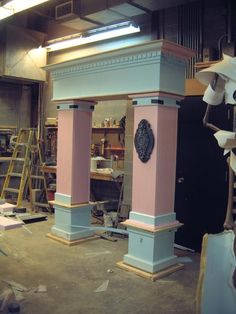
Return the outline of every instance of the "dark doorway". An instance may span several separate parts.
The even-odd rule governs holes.
[[[219,148],[213,131],[203,126],[202,121],[205,112],[206,106],[201,97],[187,97],[181,102],[181,106],[179,110],[178,133],[177,165],[176,176],[176,185],[175,208],[176,214],[179,221],[185,225],[176,232],[176,243],[193,249],[197,251],[201,251],[201,246],[202,238],[205,233],[217,233],[222,231],[227,202],[227,194],[228,190],[227,181],[228,176],[226,160],[227,156],[223,156],[223,149]],[[227,130],[232,130],[233,106],[222,104],[213,108],[210,115],[210,121],[222,129]]]

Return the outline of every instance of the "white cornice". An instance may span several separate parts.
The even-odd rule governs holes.
[[[183,60],[188,59],[194,55],[194,52],[190,49],[181,46],[175,43],[170,42],[165,40],[158,40],[145,43],[117,49],[106,52],[99,53],[94,55],[78,58],[71,60],[45,66],[43,69],[52,73],[55,78],[62,75],[72,74],[76,72],[85,72],[92,71],[99,68],[103,67],[103,68],[127,66],[130,62],[131,64],[138,63],[154,60],[160,57],[160,51],[166,55],[170,55],[176,59]]]
[[[95,99],[104,95],[111,96],[160,91],[182,95],[184,94],[184,73],[186,60],[193,56],[193,51],[176,44],[163,40],[158,40],[119,49],[109,51],[46,66],[42,69],[49,71],[54,82],[53,99],[56,100],[73,98],[74,99]]]

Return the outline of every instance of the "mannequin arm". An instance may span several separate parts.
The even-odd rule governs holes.
[[[219,131],[221,130],[216,126],[215,125],[208,122],[209,118],[210,108],[211,110],[211,105],[208,104],[206,110],[203,120],[203,123],[204,127],[207,127],[211,129],[216,132]]]

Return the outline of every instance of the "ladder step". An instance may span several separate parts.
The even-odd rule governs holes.
[[[43,180],[44,178],[44,176],[35,175],[31,175],[30,178],[35,179],[39,179]]]
[[[15,145],[18,146],[26,146],[29,144],[26,142],[18,142],[20,143],[16,142]]]
[[[48,208],[51,206],[47,203],[34,202],[33,204],[36,206]]]
[[[12,172],[8,174],[9,176],[18,177],[22,177],[22,173],[18,173]]]
[[[8,192],[17,193],[19,192],[19,189],[10,188],[6,188],[5,187],[4,192]]]
[[[14,158],[10,159],[13,161],[17,161],[24,162],[25,160],[25,158]]]

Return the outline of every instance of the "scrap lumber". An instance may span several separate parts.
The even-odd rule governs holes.
[[[24,223],[25,222],[15,220],[13,219],[0,216],[0,230],[6,230],[13,229],[21,227]]]

